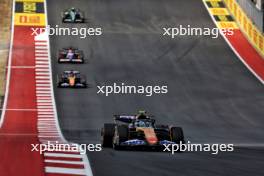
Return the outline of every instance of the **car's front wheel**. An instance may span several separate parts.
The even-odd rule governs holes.
[[[129,133],[128,126],[126,125],[118,125],[117,127],[116,125],[115,131],[115,135],[113,141],[113,147],[115,150],[119,150],[122,149],[121,143],[127,141],[128,139]]]
[[[115,126],[117,125],[113,124],[107,123],[109,124],[104,124],[104,126],[101,131],[102,142],[102,146],[105,147],[112,147],[113,135],[114,137],[115,130]]]
[[[175,143],[179,144],[180,142],[185,143],[183,129],[180,127],[173,127],[170,129],[171,137],[172,142],[176,142]]]

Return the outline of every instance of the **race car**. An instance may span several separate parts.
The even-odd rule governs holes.
[[[81,75],[79,71],[75,71],[71,70],[72,71],[64,71],[61,75],[57,77],[57,83],[58,87],[63,88],[86,88],[87,86],[85,77],[82,75]]]
[[[112,147],[117,150],[122,149],[155,149],[159,150],[163,149],[165,144],[174,144],[185,143],[183,131],[181,127],[177,127],[166,125],[156,125],[154,119],[150,116],[146,115],[145,111],[139,113],[136,115],[115,115],[114,117],[115,123],[107,123],[103,125],[105,126],[101,129],[102,147]]]
[[[85,21],[84,14],[78,9],[73,7],[69,9],[68,9],[63,12],[62,13],[62,22],[65,23],[84,23]]]
[[[69,47],[71,48],[64,48],[61,50],[59,50],[58,61],[58,63],[84,63],[84,58],[83,51],[73,48]]]

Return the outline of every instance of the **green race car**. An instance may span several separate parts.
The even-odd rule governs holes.
[[[63,12],[62,13],[62,22],[65,23],[84,23],[85,21],[84,14],[78,9],[73,7],[69,9],[68,9]]]

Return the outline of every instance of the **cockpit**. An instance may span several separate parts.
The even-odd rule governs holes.
[[[154,126],[155,121],[153,120],[147,119],[149,120],[136,120],[134,123],[134,127],[140,127],[149,128],[153,128]]]

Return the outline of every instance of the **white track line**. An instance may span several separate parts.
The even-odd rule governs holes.
[[[85,169],[72,169],[61,167],[53,167],[47,166],[49,167],[45,167],[45,171],[48,173],[52,173],[65,174],[80,175],[84,175],[86,174]]]
[[[56,157],[71,158],[83,158],[78,154],[71,154],[57,153],[46,152],[45,154],[44,152],[44,156],[47,157]]]
[[[35,42],[35,46],[44,46],[42,45],[46,46],[47,44],[47,42]]]
[[[35,45],[35,49],[45,49],[47,51],[48,48],[47,45]]]
[[[39,68],[49,68],[49,65],[37,65],[34,67]]]
[[[50,59],[47,58],[49,57],[36,57],[37,62],[39,60],[45,60],[45,61]]]
[[[37,111],[37,109],[0,109],[2,111]]]
[[[44,162],[51,163],[57,163],[68,164],[79,165],[83,165],[84,164],[83,161],[72,161],[58,160],[45,159]]]
[[[6,67],[7,69],[11,68],[12,69],[35,69],[35,66],[9,66],[11,67]]]
[[[50,75],[50,73],[48,72],[36,72],[36,75]]]
[[[49,80],[36,80],[36,83],[49,83]]]
[[[44,53],[36,53],[35,55],[36,57],[43,56],[48,57],[48,53],[42,54]]]

